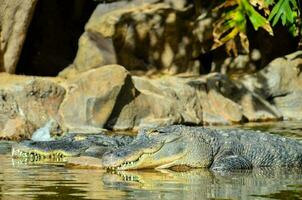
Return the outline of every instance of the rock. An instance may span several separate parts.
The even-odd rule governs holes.
[[[34,10],[37,0],[1,0],[0,7],[0,52],[0,72],[2,71],[10,73],[14,73],[22,48],[26,35],[28,27],[30,23]]]
[[[283,57],[281,57],[276,59],[271,62],[262,70],[257,73],[250,75],[245,76],[242,80],[242,82],[248,89],[257,93],[266,98],[284,95],[292,91],[296,90],[300,90],[299,86],[301,86],[302,82],[301,74],[302,66],[302,51],[298,51],[294,53]]]
[[[221,95],[230,100],[237,103],[239,105],[243,115],[248,121],[265,121],[278,120],[282,117],[279,111],[272,105],[260,96],[250,91],[243,85],[239,82],[233,81],[227,78],[227,76],[219,74],[214,74],[214,76],[209,75],[208,85],[209,90],[214,89]],[[233,112],[235,113],[238,112],[238,109],[231,109],[225,112],[229,114]]]
[[[118,2],[98,5],[85,27],[85,32],[82,36],[79,42],[79,49],[73,64],[60,75],[66,76],[70,73],[79,72],[109,64],[113,64],[117,63],[123,66],[130,71],[147,71],[158,70],[163,72],[172,74],[184,72],[198,72],[199,63],[193,60],[194,55],[198,55],[200,50],[199,41],[193,33],[194,26],[193,22],[194,16],[191,7],[186,7],[184,1],[172,1],[172,3],[168,1],[159,3],[154,0],[138,0],[129,2]],[[199,34],[203,31],[195,31]]]
[[[202,78],[199,84],[196,80],[190,84],[195,87],[204,87],[205,93],[199,93],[203,108],[203,120],[205,124],[229,124],[238,123],[246,121],[264,121],[277,120],[281,118],[280,114],[276,108],[268,103],[268,102],[256,94],[248,90],[241,84],[231,80],[227,78],[227,76],[217,73],[212,73]]]
[[[187,83],[188,80],[175,77],[166,77],[152,80],[141,77],[133,77],[132,79],[136,90],[134,94],[130,95],[130,92],[125,91],[122,99],[118,99],[124,106],[115,110],[113,113],[106,126],[113,129],[129,129],[133,128],[136,129],[147,126],[157,126],[173,124],[202,124],[202,108],[201,103],[197,95],[196,96],[197,91],[189,85]],[[123,99],[133,99],[132,101],[124,103]]]
[[[77,53],[77,55],[74,61],[74,63],[79,69],[79,71],[86,71],[91,68],[95,68],[104,65],[113,64],[117,62],[115,52],[112,41],[111,39],[105,38],[100,35],[96,33],[90,32],[85,32],[81,37],[79,43],[80,48],[79,49]],[[84,66],[86,69],[83,69]]]
[[[65,99],[60,108],[61,124],[64,124],[69,131],[74,132],[99,132],[101,128],[106,128],[120,130],[138,128],[144,126],[154,126],[178,123],[198,124],[202,124],[202,108],[194,88],[186,84],[187,80],[175,77],[164,78],[153,80],[141,77],[131,77],[127,71],[122,67],[117,65],[108,65],[97,69],[90,70],[73,79],[68,81],[68,91]]]
[[[57,122],[55,120],[51,119],[44,125],[44,126],[39,128],[33,132],[31,139],[31,140],[36,141],[51,141],[53,140],[52,135],[53,131],[54,133],[53,127],[55,127],[57,126]]]
[[[203,14],[202,14],[196,19],[194,23],[195,23],[193,30],[194,37],[199,41],[196,45],[199,45],[202,51],[197,53],[205,53],[210,51],[214,43],[213,40],[213,25],[215,18],[210,11],[210,13],[209,13],[204,10],[203,9]]]
[[[53,119],[57,121],[57,114],[59,107],[65,96],[65,89],[59,85],[60,80],[55,78],[43,78],[24,76],[9,75],[5,73],[0,74],[0,133],[1,131],[0,137],[9,138],[16,138],[20,137],[25,138],[29,138],[36,129],[45,125],[48,120]]]
[[[210,76],[204,81],[206,81],[205,88],[206,93],[205,94],[201,94],[202,98],[202,103],[204,110],[204,115],[203,119],[205,124],[226,124],[237,123],[241,122],[243,117],[242,110],[241,106],[235,102],[230,99],[226,98],[223,94],[221,94],[219,86],[215,85],[220,82],[219,81],[214,79]]]
[[[211,74],[204,77],[191,77],[185,78],[168,76],[156,79],[151,79],[133,76],[132,79],[136,91],[131,93],[132,88],[123,92],[117,100],[117,105],[124,105],[113,111],[111,116],[106,125],[106,127],[114,129],[136,129],[145,126],[157,126],[171,124],[192,124],[196,125],[207,124],[228,124],[239,123],[245,121],[260,121],[279,120],[281,116],[277,109],[258,95],[247,90],[242,84],[233,82],[223,75],[219,74]]]
[[[293,91],[287,95],[275,97],[272,101],[274,104],[282,114],[284,119],[287,120],[302,120],[302,100],[301,102],[302,96],[302,90],[296,90],[298,91]]]
[[[85,32],[79,39],[79,48],[75,59],[73,64],[62,71],[59,75],[63,77],[71,77],[76,75],[81,72],[82,72],[105,65],[117,63],[115,52],[112,41],[113,40],[109,38],[105,38],[101,35],[96,33],[89,32]]]
[[[302,111],[302,105],[300,101],[302,93],[301,84],[302,86],[302,77],[301,73],[302,67],[302,51],[298,51],[289,55],[275,59],[270,63],[262,70],[255,74],[244,77],[241,81],[249,90],[255,92],[264,99],[268,100],[272,104],[281,112],[282,116],[286,119],[302,119],[301,115]]]
[[[214,72],[219,72],[223,74],[227,74],[234,77],[234,76],[239,75],[255,72],[257,68],[257,64],[259,63],[261,58],[261,54],[259,50],[255,49],[254,49],[248,54],[240,54],[235,57],[226,56],[224,51],[223,53],[217,51],[217,52],[213,57],[213,61],[211,65],[211,71]]]
[[[131,84],[131,79],[129,74],[122,66],[116,65],[108,65],[100,68],[93,69],[83,73],[78,76],[68,80],[67,87],[68,88],[66,96],[60,107],[59,113],[61,117],[61,122],[69,131],[78,132],[99,132],[105,125],[111,115],[112,111],[116,105],[117,98],[120,98],[121,90]]]
[[[30,138],[32,133],[34,132],[35,128],[30,122],[23,118],[19,116],[18,117],[11,119],[7,119],[2,130],[0,132],[0,139],[6,139],[15,140],[26,139]]]

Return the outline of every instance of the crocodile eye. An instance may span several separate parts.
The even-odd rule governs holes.
[[[148,137],[149,136],[157,136],[160,132],[154,129],[153,129],[147,132]]]
[[[76,141],[82,141],[88,138],[85,137],[87,136],[83,136],[79,135],[77,136],[75,136],[74,139]]]

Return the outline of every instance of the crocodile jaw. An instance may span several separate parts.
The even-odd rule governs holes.
[[[13,145],[12,150],[12,156],[13,158],[17,158],[31,162],[35,162],[43,160],[49,160],[58,161],[62,161],[64,157],[66,157],[75,156],[71,154],[64,151],[57,150],[49,151],[45,151],[37,149],[32,149],[32,148],[20,145],[17,146]]]
[[[163,144],[157,147],[153,147],[153,151],[147,150],[145,151],[141,149],[133,149],[127,150],[123,149],[115,152],[109,153],[103,157],[102,162],[103,166],[111,170],[129,170],[153,168],[167,168],[171,166],[177,165],[181,165],[188,152],[181,141],[174,141],[174,142]],[[122,152],[124,151],[125,155],[123,154],[120,155],[118,152]],[[121,158],[118,158],[119,155]]]
[[[144,166],[143,164],[146,159],[149,155],[147,154],[142,154],[142,155],[138,157],[139,158],[133,161],[125,162],[120,165],[116,167],[110,167],[107,169],[116,170],[132,170],[136,169],[145,168],[142,166]]]

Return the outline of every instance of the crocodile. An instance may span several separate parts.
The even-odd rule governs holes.
[[[82,134],[70,133],[56,140],[50,141],[38,141],[26,140],[12,145],[12,158],[19,158],[26,162],[51,161],[65,161],[64,158],[69,157],[88,156],[95,157],[102,157],[103,154],[110,149],[111,150],[120,147],[129,143],[133,140],[134,137],[125,135],[110,136],[103,133],[99,134]]]
[[[218,171],[227,171],[268,167],[302,168],[302,144],[300,141],[265,132],[237,129],[215,129],[199,127],[192,127],[180,125],[173,125],[164,127],[149,129],[141,129],[137,136],[130,144],[105,152],[102,157],[102,165],[106,168],[113,170],[130,170],[146,168],[155,168],[159,169],[168,168],[206,168]]]

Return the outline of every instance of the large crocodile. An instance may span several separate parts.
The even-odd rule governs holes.
[[[264,167],[302,167],[302,145],[299,141],[267,133],[255,131],[235,129],[226,129],[222,130],[197,127],[191,127],[179,125],[175,125],[158,128],[146,129],[142,129],[134,140],[125,138],[119,139],[117,137],[99,136],[98,140],[93,138],[76,140],[75,137],[70,137],[69,142],[65,140],[49,142],[29,142],[20,144],[13,147],[13,156],[40,157],[37,155],[46,155],[75,156],[89,154],[90,156],[99,157],[103,167],[116,170],[126,170],[148,168],[174,168],[178,169],[187,168],[209,168],[215,170],[250,169]],[[120,144],[115,143],[119,140]],[[104,149],[104,143],[106,144]]]
[[[119,148],[105,153],[102,159],[103,166],[108,168],[120,170],[125,170],[147,168],[171,168],[176,167],[205,168],[209,168],[213,170],[223,170],[246,169],[265,167],[302,167],[302,145],[299,141],[267,133],[255,131],[234,129],[232,130],[218,130],[199,127],[190,127],[177,125],[158,128],[141,130],[138,135],[131,144]]]

